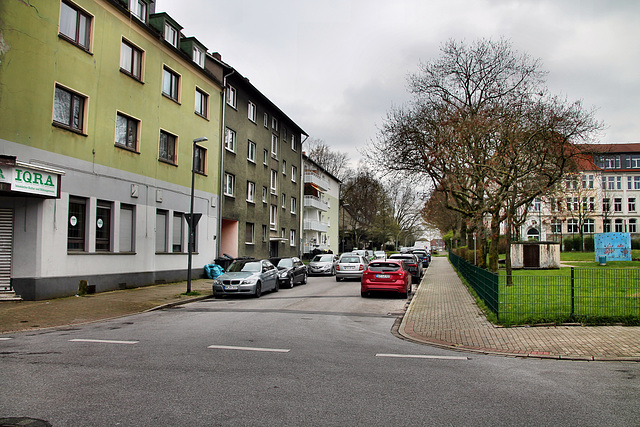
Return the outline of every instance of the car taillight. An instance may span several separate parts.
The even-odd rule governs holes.
[[[407,264],[411,267],[417,267],[417,264]]]
[[[360,265],[359,268],[359,270],[364,270],[364,266],[362,265]]]
[[[339,271],[340,269],[340,265],[338,265],[340,264],[336,265],[336,270]]]

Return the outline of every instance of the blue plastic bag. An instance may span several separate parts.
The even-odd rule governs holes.
[[[206,275],[209,279],[214,279],[223,274],[224,270],[220,265],[216,264],[209,264],[204,266],[205,271]]]

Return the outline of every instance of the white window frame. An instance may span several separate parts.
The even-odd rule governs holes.
[[[248,109],[248,119],[254,123],[256,123],[257,117],[257,109],[256,105],[252,101],[248,101],[247,107]]]
[[[250,140],[248,140],[248,145],[247,158],[250,162],[255,163],[256,152],[257,148],[256,143]]]
[[[297,167],[294,165],[292,165],[291,177],[291,181],[295,183],[297,178]]]
[[[277,193],[277,181],[278,173],[277,171],[272,169],[271,171],[270,190],[271,194],[276,195]]]
[[[255,190],[256,186],[255,182],[247,181],[247,196],[246,201],[251,203],[255,203]]]
[[[289,198],[291,199],[290,204],[291,202],[291,211],[289,211],[293,214],[296,214],[297,208],[297,199],[298,198],[294,197]]]
[[[146,2],[142,0],[130,0],[129,7],[131,14],[143,22],[147,22],[146,17],[147,19],[147,12],[148,6]]]
[[[271,154],[273,158],[277,159],[278,157],[278,136],[274,134],[271,134]]]
[[[270,205],[270,229],[272,230],[276,230],[277,228],[277,210],[278,212],[277,205]]]
[[[178,103],[180,98],[180,86],[181,76],[176,72],[170,68],[165,65],[162,72],[162,94],[168,98]]]
[[[227,196],[231,197],[235,197],[235,175],[225,172],[224,177],[224,195]]]
[[[121,72],[136,80],[141,81],[143,80],[144,59],[144,51],[134,44],[123,38],[121,41],[121,46],[120,69]]]
[[[168,43],[177,48],[178,48],[179,36],[179,30],[174,27],[168,23],[165,22],[164,29],[164,38]]]
[[[192,53],[192,59],[196,64],[202,68],[204,68],[205,64],[205,53],[203,49],[202,49],[198,46],[194,44],[193,46]]]
[[[255,225],[254,223],[246,222],[245,233],[245,244],[253,245],[255,241],[254,242],[255,229]]]
[[[235,109],[237,108],[237,91],[233,86],[229,86],[227,87],[226,96],[226,103]]]
[[[209,109],[209,94],[203,90],[196,86],[195,91],[195,97],[194,112],[199,116],[208,119]]]
[[[226,129],[225,127],[225,149],[231,152],[235,153],[236,147],[236,132],[233,130],[227,127]]]
[[[269,126],[269,117],[268,113],[265,112],[263,116],[264,126],[266,128],[270,127]]]
[[[86,51],[90,52],[93,32],[93,21],[94,17],[73,3],[62,0],[61,4],[59,28],[59,35],[66,40],[80,48]]]
[[[268,199],[268,188],[263,186],[262,197],[262,201],[263,203],[267,203]]]
[[[290,246],[296,246],[296,231],[295,229],[291,229],[290,232]]]

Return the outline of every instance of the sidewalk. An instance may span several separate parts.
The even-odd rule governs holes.
[[[500,355],[577,360],[615,360],[640,362],[640,327],[610,326],[582,327],[578,326],[536,327],[521,327],[507,328],[497,327],[488,321],[446,258],[435,257],[414,296],[399,328],[399,333],[406,338],[415,341],[452,349]]]
[[[33,330],[50,327],[79,324],[119,317],[135,313],[151,310],[158,307],[206,298],[212,295],[212,280],[207,279],[192,280],[191,290],[201,293],[198,297],[179,295],[186,292],[186,282],[182,282],[92,294],[80,297],[70,297],[39,301],[0,302],[0,334],[28,330]]]

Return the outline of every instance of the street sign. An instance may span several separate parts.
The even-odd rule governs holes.
[[[196,227],[202,215],[201,213],[194,213],[193,216],[193,225],[191,222],[191,214],[185,214],[186,219],[189,226],[189,227],[194,228]]]

